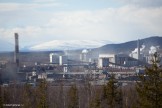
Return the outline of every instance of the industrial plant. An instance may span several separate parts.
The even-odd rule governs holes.
[[[2,60],[0,62],[0,70],[1,84],[9,84],[14,82],[19,83],[29,83],[35,85],[42,79],[44,79],[48,82],[56,85],[60,82],[63,82],[68,85],[72,84],[74,80],[80,84],[84,82],[87,78],[93,84],[98,85],[102,85],[109,80],[110,75],[115,73],[115,77],[122,83],[120,84],[125,84],[125,82],[134,82],[139,74],[144,74],[144,66],[149,66],[151,62],[154,53],[159,52],[161,58],[162,54],[160,54],[160,46],[151,46],[149,50],[145,50],[146,48],[145,44],[141,43],[139,38],[136,43],[136,48],[129,53],[105,53],[99,52],[94,54],[94,49],[84,49],[77,51],[51,51],[45,54],[40,54],[41,52],[36,53],[39,54],[34,56],[27,53],[26,56],[23,52],[19,51],[19,37],[18,33],[15,33],[15,49],[14,54],[11,54],[13,59],[7,60],[6,61]],[[132,75],[135,79],[131,79]],[[39,60],[36,59],[39,58]]]

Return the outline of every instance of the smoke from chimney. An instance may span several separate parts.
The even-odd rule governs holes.
[[[151,46],[149,52],[149,54],[154,54],[155,52],[159,52],[158,51],[160,47],[161,46]]]
[[[139,61],[140,57],[140,40],[138,38],[137,45],[137,50],[138,48],[137,54],[137,58]]]

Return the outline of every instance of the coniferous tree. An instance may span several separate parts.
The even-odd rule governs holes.
[[[122,98],[119,96],[122,96],[118,93],[120,93],[118,89],[117,80],[116,82],[115,77],[116,76],[112,75],[109,80],[107,84],[108,85],[104,85],[105,87],[103,89],[104,95],[103,93],[103,97],[102,95],[104,101],[105,99],[109,108],[115,108],[117,105],[118,107],[119,101],[122,101],[118,99]]]
[[[139,98],[139,104],[140,108],[162,108],[162,69],[159,64],[160,62],[160,61],[158,53],[155,53],[152,60],[152,65],[150,67],[146,67],[145,70],[145,75],[141,75],[139,76],[140,80],[141,81],[137,83],[137,87],[136,87]]]
[[[122,89],[121,87],[118,91],[118,95],[117,98],[118,96],[117,100],[118,106],[119,108],[123,108],[123,96]]]
[[[58,96],[59,100],[59,107],[64,108],[65,106],[65,101],[64,97],[65,99],[64,94],[64,90],[62,82],[59,89],[59,95],[58,93],[59,97]]]
[[[101,108],[101,103],[100,98],[98,93],[97,92],[94,103],[94,108]]]
[[[68,108],[79,108],[79,104],[78,91],[76,85],[75,85],[71,86],[71,87],[68,94],[69,100],[68,104]]]
[[[96,92],[94,99],[92,99],[92,101],[90,105],[90,108],[101,108],[101,101],[99,92]]]
[[[2,95],[1,84],[0,86],[0,108],[3,108],[3,104]]]
[[[40,83],[37,91],[38,93],[37,100],[38,98],[38,106],[36,107],[41,108],[48,108],[47,101],[47,84],[44,78]]]
[[[28,84],[24,85],[23,96],[23,101],[22,99],[23,103],[23,108],[31,108],[32,107],[31,100],[32,100],[31,97],[32,94],[30,85],[26,85]]]
[[[89,82],[88,80],[85,85],[86,92],[87,96],[87,106],[91,106],[90,105],[92,93],[92,86]]]
[[[7,88],[3,88],[3,95],[2,93],[3,97],[2,95],[3,99],[3,103],[5,104],[10,103],[10,95],[9,90],[11,90]]]

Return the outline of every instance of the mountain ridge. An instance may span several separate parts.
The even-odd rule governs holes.
[[[107,44],[101,47],[94,49],[95,50],[101,53],[129,53],[134,50],[137,46],[137,40],[131,40],[133,41],[123,42],[125,43],[113,44]],[[160,36],[152,36],[147,38],[141,39],[140,40],[140,47],[143,45],[147,46],[144,48],[147,50],[150,50],[148,49],[152,46],[160,46],[161,49],[162,47],[162,37]]]
[[[70,40],[64,41],[66,40],[56,40],[54,41],[46,42],[39,44],[35,45],[25,46],[22,48],[20,48],[20,51],[24,52],[39,51],[50,51],[73,50],[78,50],[87,49],[91,49],[95,52],[100,53],[129,53],[134,50],[137,46],[137,40],[134,40],[121,43],[114,43],[110,41],[106,40]],[[147,50],[149,50],[151,46],[160,46],[161,50],[162,48],[162,36],[150,36],[150,37],[142,39],[140,39],[140,46],[144,45],[143,44],[147,47],[144,48]],[[0,40],[0,52],[10,51],[14,51],[14,44],[12,44],[2,40]],[[43,49],[38,49],[40,48],[45,48]]]
[[[97,48],[104,45],[108,43],[113,43],[107,40],[54,40],[52,41],[51,41],[39,44],[26,48],[27,49],[30,51],[41,50],[45,51],[54,50],[74,50],[83,49],[88,48],[86,49],[93,48]]]

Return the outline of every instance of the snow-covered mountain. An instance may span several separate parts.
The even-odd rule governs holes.
[[[113,43],[109,41],[97,40],[52,40],[54,41],[47,42],[40,44],[29,47],[28,46],[28,50],[33,51],[39,51],[37,50],[41,51],[54,50],[73,50],[78,49],[91,48],[95,48],[103,46],[103,45]]]

